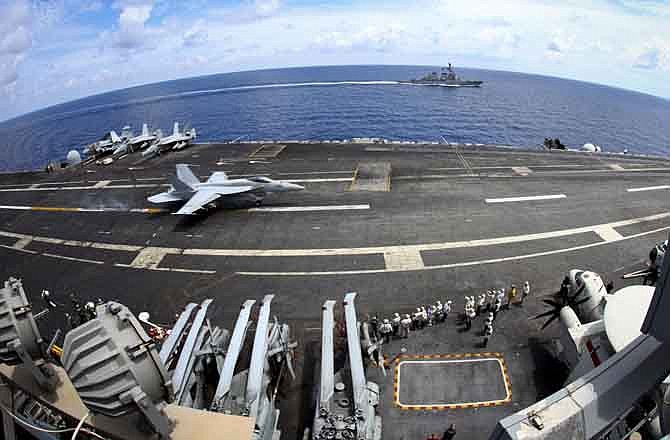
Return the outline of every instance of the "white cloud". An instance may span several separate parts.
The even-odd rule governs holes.
[[[337,30],[333,30],[329,32],[319,32],[314,39],[314,48],[331,51],[344,50],[350,51],[355,50],[376,51],[383,52],[391,50],[401,44],[404,40],[405,29],[401,26],[391,24],[383,25],[369,25],[362,28],[354,24],[343,23],[337,26]]]
[[[281,4],[280,0],[254,0],[254,7],[257,15],[261,17],[266,17],[270,16],[274,14],[281,8]]]
[[[207,27],[204,23],[203,20],[199,20],[196,24],[184,32],[183,37],[183,42],[184,46],[190,47],[194,47],[203,45],[207,43],[208,37]]]
[[[657,70],[659,71],[670,70],[670,46],[659,42],[655,44],[649,45],[637,51],[632,61],[632,65],[634,68],[648,70]]]
[[[113,46],[123,49],[140,49],[146,45],[148,37],[147,29],[145,28],[145,24],[150,17],[154,4],[154,0],[125,0],[116,4],[117,8],[121,9],[119,20],[119,29],[112,37]]]
[[[17,2],[0,3],[0,37],[0,94],[13,94],[19,75],[18,69],[26,54],[32,45],[32,39],[30,30],[31,22],[31,13],[29,5],[24,1],[15,1]]]
[[[665,36],[669,8],[656,1],[606,0],[549,2],[545,0],[479,0],[474,10],[472,0],[417,0],[403,4],[397,0],[381,3],[368,0],[339,3],[306,1],[290,3],[279,0],[240,0],[216,3],[204,0],[194,3],[175,0],[117,0],[112,4],[98,0],[51,0],[47,1],[0,0],[0,89],[15,92],[18,105],[0,109],[0,119],[42,106],[107,90],[180,77],[259,68],[323,64],[421,64],[440,65],[450,61],[456,65],[549,74],[594,81],[670,96],[670,84],[664,77],[669,68],[670,43]],[[104,23],[110,13],[116,14],[114,23],[102,29],[95,19],[99,13]]]

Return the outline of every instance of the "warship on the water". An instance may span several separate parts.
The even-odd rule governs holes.
[[[448,67],[442,67],[439,76],[437,72],[432,72],[422,78],[403,81],[399,82],[405,83],[425,85],[446,86],[453,87],[478,87],[484,82],[477,80],[463,80],[456,75],[451,63],[449,63]]]

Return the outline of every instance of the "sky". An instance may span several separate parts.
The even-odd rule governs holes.
[[[535,73],[601,83],[670,98],[670,30],[670,0],[474,0],[363,0],[223,0],[0,0],[0,120],[86,96],[131,86],[179,78],[227,72],[292,66],[364,64],[441,65],[451,62],[458,66]]]

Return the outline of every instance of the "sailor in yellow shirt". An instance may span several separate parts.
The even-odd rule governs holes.
[[[509,309],[510,305],[514,302],[517,294],[517,289],[515,285],[513,283],[508,291],[508,301],[505,308]]]

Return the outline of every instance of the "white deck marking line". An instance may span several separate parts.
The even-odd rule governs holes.
[[[534,171],[531,171],[528,167],[524,166],[520,166],[518,167],[512,167],[512,171],[517,174],[521,176],[526,176],[532,173]]]
[[[21,238],[11,247],[13,247],[17,249],[25,249],[33,240],[30,238]]]
[[[357,248],[320,249],[189,249],[158,247],[150,247],[154,250],[145,252],[142,258],[138,259],[139,255],[134,260],[135,265],[130,267],[158,270],[163,268],[155,267],[166,254],[226,256],[264,256],[268,257],[287,256],[315,256],[381,254],[405,252],[419,252],[427,250],[441,250],[512,243],[573,235],[593,231],[606,225],[613,228],[663,219],[670,217],[670,212],[603,224],[563,230],[517,236],[512,236],[456,242],[435,243],[400,246],[388,246]],[[419,270],[441,269],[504,262],[573,251],[643,236],[670,229],[670,226],[620,238],[569,248],[510,257],[433,266],[426,266]],[[135,251],[141,252],[148,247],[108,243],[86,242],[35,236],[0,230],[0,236],[22,239],[27,238],[38,242],[112,250]],[[244,275],[281,276],[369,274],[409,270],[402,267],[397,269],[380,269],[345,271],[297,272],[259,272],[241,271],[235,273]],[[3,247],[19,251],[24,250],[2,245]]]
[[[626,170],[621,165],[617,164],[608,164],[608,167],[612,169],[613,170],[617,171],[621,171]]]
[[[167,272],[191,273],[196,274],[216,274],[216,271],[212,270],[206,270],[186,269],[180,268],[158,267],[139,267],[133,266],[129,264],[115,263],[113,266],[133,269],[148,270]]]
[[[658,186],[643,187],[635,188],[631,188],[627,189],[627,192],[639,192],[646,191],[661,190],[670,189],[670,185],[660,185]]]
[[[472,168],[468,162],[458,150],[459,149],[455,148],[454,151],[456,154],[464,169],[470,174],[474,174],[474,172]]]
[[[287,180],[287,182],[294,183],[310,183],[333,182],[351,182],[353,181],[353,177],[349,177],[345,178],[329,178],[317,179],[319,178],[311,179],[291,179]]]
[[[622,239],[614,241],[605,241],[561,249],[501,258],[430,266],[425,266],[422,270],[433,270],[457,268],[475,266],[522,260],[545,256],[567,253],[590,248],[641,237],[652,234],[665,231],[670,230],[670,226],[623,237]],[[404,270],[371,269],[369,270],[306,272],[255,272],[239,271],[235,274],[250,276],[312,276],[347,275],[358,275],[375,274],[397,272],[401,272]]]
[[[418,270],[424,268],[424,263],[420,251],[414,249],[400,248],[398,250],[384,253],[384,260],[387,269],[394,270]]]
[[[524,167],[533,168],[558,168],[579,167],[583,167],[587,165],[581,164],[567,164],[545,165],[535,165],[529,164]],[[506,166],[473,166],[470,168],[474,170],[497,169],[512,169],[516,167],[512,165],[508,165]],[[464,168],[458,167],[449,167],[441,168],[428,168],[427,170],[431,171],[454,170],[461,170]]]
[[[157,208],[113,208],[109,207],[93,208],[63,207],[33,206],[24,206],[0,205],[0,210],[15,210],[28,211],[51,212],[72,212],[95,213],[106,212],[129,213],[135,213],[154,214],[158,213],[169,212],[168,210]]]
[[[4,205],[0,205],[0,209],[7,210],[31,210],[31,207],[27,206],[20,206]]]
[[[137,184],[115,185],[106,184],[99,186],[101,182],[96,183],[98,184],[87,186],[57,187],[43,188],[32,188],[28,187],[24,188],[10,188],[0,189],[0,192],[19,192],[42,191],[66,191],[89,190],[95,190],[104,189],[106,190],[121,189],[152,188],[165,187],[169,187],[171,184]],[[298,179],[290,179],[286,182],[297,183],[315,183],[338,182],[350,182],[354,179],[351,177],[345,178],[330,178]],[[106,183],[111,181],[102,181]]]
[[[659,171],[670,171],[670,167],[648,167],[646,168],[621,168],[620,170],[616,169],[600,169],[578,170],[549,171],[540,173],[544,175],[559,174],[577,174],[600,173],[621,173],[636,172]]]
[[[237,256],[278,256],[282,257],[291,256],[323,256],[381,254],[392,252],[396,252],[400,249],[422,251],[455,249],[506,244],[560,237],[592,232],[597,228],[603,226],[610,226],[614,228],[663,219],[670,218],[670,212],[669,212],[644,217],[596,225],[531,234],[453,242],[431,243],[412,245],[403,245],[377,246],[353,248],[279,249],[183,249],[183,255]],[[1,230],[0,235],[4,235]]]
[[[290,206],[264,207],[250,208],[245,211],[249,212],[299,212],[322,211],[332,211],[355,210],[366,210],[370,209],[370,204],[360,204],[358,205],[347,205],[303,206]]]
[[[101,180],[103,181],[99,181],[93,185],[93,188],[101,188],[105,187],[111,183],[111,180]]]
[[[568,197],[564,194],[556,194],[554,195],[548,195],[526,196],[515,197],[495,198],[486,198],[485,202],[490,204],[499,203],[515,202],[526,201],[534,201],[543,200],[560,199]]]
[[[73,257],[54,254],[48,253],[43,253],[40,255],[48,257],[78,262],[94,264],[104,264],[104,261],[86,259]]]
[[[321,171],[299,172],[281,172],[277,174],[279,175],[304,175],[337,174],[353,174],[354,170],[349,170],[345,171]]]
[[[601,226],[600,227],[594,228],[594,232],[600,236],[604,241],[615,241],[620,240],[624,237],[622,235],[609,225]]]
[[[397,367],[399,372],[398,373],[397,386],[400,391],[400,383],[402,368],[403,364],[444,364],[451,363],[486,362],[493,361],[499,364],[500,370],[501,378],[505,388],[505,397],[502,399],[498,399],[476,402],[441,403],[404,404],[400,400],[400,392],[398,391],[398,399],[396,403],[404,407],[409,408],[432,406],[448,407],[464,405],[482,405],[486,403],[495,403],[508,401],[511,396],[511,391],[505,378],[504,366],[500,358],[494,357],[488,358],[457,359],[445,360],[416,360],[400,361]],[[468,384],[463,384],[464,386],[468,386]]]
[[[624,174],[629,172],[634,173],[652,171],[670,171],[670,167],[666,168],[652,168],[626,169],[619,171],[608,169],[569,170],[545,171],[535,171],[533,175],[540,176],[566,175],[577,174],[590,174],[613,173],[617,173]],[[394,175],[393,180],[410,180],[433,179],[450,179],[462,177],[481,177],[481,174],[450,174],[435,174],[433,175],[417,175],[395,176]],[[509,176],[501,174],[495,176],[496,178],[505,177],[516,178],[516,176]]]
[[[419,244],[413,245],[397,245],[350,248],[321,248],[299,249],[225,249],[203,248],[198,249],[160,248],[167,253],[174,253],[187,255],[232,256],[270,256],[274,257],[289,256],[321,256],[383,254],[389,252],[396,252],[400,249],[421,251],[454,249],[514,243],[560,237],[592,232],[597,228],[604,226],[615,228],[641,223],[670,218],[670,211],[659,214],[607,223],[568,229],[521,235],[463,241]],[[146,246],[127,245],[99,242],[76,242],[49,237],[36,236],[0,230],[0,235],[17,239],[28,238],[38,242],[105,249],[111,250],[140,251]]]
[[[2,248],[30,254],[38,254],[38,252],[26,249],[17,248],[13,246],[4,245],[0,245],[0,248]]]

